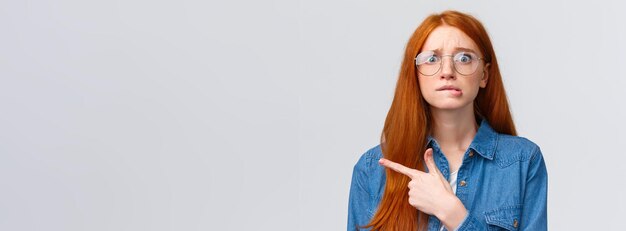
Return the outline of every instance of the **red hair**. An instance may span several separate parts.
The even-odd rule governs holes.
[[[439,26],[446,25],[458,28],[474,41],[484,56],[485,62],[490,64],[488,74],[487,84],[485,88],[480,89],[474,103],[474,110],[475,116],[485,119],[495,131],[506,134],[517,135],[509,108],[504,87],[493,47],[485,29],[477,19],[469,15],[454,11],[445,11],[439,14],[433,14],[426,18],[413,34],[407,44],[392,104],[386,118],[381,138],[382,151],[385,158],[408,167],[424,171],[422,155],[426,151],[427,137],[431,131],[432,122],[428,104],[421,95],[420,87],[417,80],[417,72],[414,59],[420,51],[430,33]],[[386,183],[384,193],[377,211],[368,225],[373,230],[427,230],[428,215],[416,209],[408,203],[408,185],[410,178],[386,168]]]

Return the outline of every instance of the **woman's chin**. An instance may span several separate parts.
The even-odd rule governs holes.
[[[436,104],[429,106],[433,109],[440,110],[447,110],[454,111],[463,109],[469,106],[471,107],[473,105],[469,104],[451,103],[446,103],[444,104]]]

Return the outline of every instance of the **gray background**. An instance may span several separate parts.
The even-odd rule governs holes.
[[[619,230],[626,214],[626,195],[623,182],[624,144],[626,38],[624,6],[616,1],[349,1],[345,0],[257,1],[175,1],[149,0],[99,1],[23,1],[1,0],[0,9],[0,230],[345,230],[349,184],[353,165],[361,154],[378,143],[385,116],[390,105],[404,47],[415,27],[429,14],[452,8],[473,14],[484,23],[493,40],[520,135],[541,145],[549,172],[549,225],[552,230]]]

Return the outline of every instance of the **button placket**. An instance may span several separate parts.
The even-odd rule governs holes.
[[[461,166],[458,173],[458,180],[457,185],[458,185],[456,193],[457,196],[465,206],[471,205],[474,198],[468,194],[475,189],[470,188],[468,184],[468,180],[471,180],[471,175],[474,168],[474,162],[478,161],[479,159],[474,160],[473,157],[476,152],[469,148],[469,152],[465,157]],[[471,207],[467,207],[468,211],[472,209]]]
[[[465,187],[467,184],[468,183],[464,180],[460,180],[459,183],[459,184],[461,187]],[[468,155],[470,158],[474,156],[474,151],[470,149]],[[463,161],[465,162],[464,165],[468,165],[467,164],[467,162]],[[461,166],[462,168],[463,166],[463,165]]]

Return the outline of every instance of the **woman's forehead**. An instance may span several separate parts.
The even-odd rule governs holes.
[[[439,26],[432,31],[429,35],[422,48],[422,50],[429,50],[445,52],[452,52],[460,50],[472,50],[476,52],[480,52],[477,46],[472,39],[459,29],[455,27],[449,26]]]

